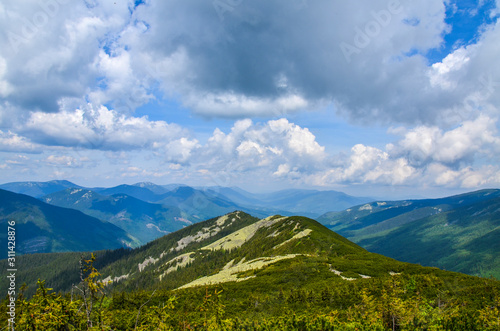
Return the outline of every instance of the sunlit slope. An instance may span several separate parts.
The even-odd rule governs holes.
[[[371,278],[384,277],[407,270],[414,270],[422,267],[405,264],[380,255],[371,253],[309,218],[273,216],[260,220],[242,212],[234,212],[227,215],[194,225],[159,239],[140,249],[131,252],[126,258],[118,260],[102,269],[102,274],[119,289],[148,288],[180,289],[200,286],[229,283],[237,284],[253,284],[265,281],[267,288],[275,290],[279,288],[333,281],[353,281]]]
[[[279,296],[280,291],[294,291],[299,288],[314,291],[325,287],[352,288],[358,286],[374,286],[380,282],[384,282],[396,275],[402,275],[407,279],[414,277],[439,277],[444,282],[451,282],[459,278],[469,281],[467,276],[399,261],[368,251],[311,219],[297,216],[285,217],[279,215],[260,219],[240,211],[238,211],[192,225],[157,239],[142,247],[130,250],[123,249],[97,252],[98,257],[95,264],[111,291],[161,290],[189,291],[208,286],[216,286],[233,289],[238,301],[251,294]],[[17,276],[19,281],[33,285],[37,278],[46,279],[48,285],[58,290],[69,291],[72,285],[79,282],[78,263],[80,253],[67,253],[63,256],[58,253],[20,257],[18,262],[21,267]],[[473,283],[480,280],[470,277]]]

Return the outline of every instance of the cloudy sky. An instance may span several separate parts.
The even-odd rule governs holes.
[[[500,22],[500,0],[363,0],[351,1],[317,0],[25,0],[0,2],[0,182],[67,179],[84,186],[103,186],[150,181],[158,184],[179,183],[202,185],[238,186],[251,191],[267,191],[288,188],[335,189],[358,195],[397,197],[420,196],[432,197],[490,187],[500,187]]]

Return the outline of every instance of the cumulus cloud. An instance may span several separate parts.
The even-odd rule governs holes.
[[[55,113],[33,112],[22,129],[25,135],[34,141],[47,145],[86,148],[104,150],[156,149],[163,149],[172,158],[179,157],[183,159],[189,155],[189,151],[197,145],[196,140],[189,139],[189,134],[186,130],[175,124],[169,124],[163,121],[149,121],[147,117],[133,117],[120,114],[103,106],[97,107],[90,104],[72,112],[66,111]]]
[[[431,186],[458,188],[471,188],[500,183],[500,167],[487,163],[498,164],[500,140],[496,128],[496,122],[484,115],[448,131],[433,127],[420,126],[412,129],[399,128],[390,130],[394,134],[400,134],[401,138],[383,149],[364,144],[356,144],[347,153],[331,154],[318,141],[312,132],[283,118],[260,123],[256,123],[249,119],[237,121],[228,133],[216,128],[204,145],[186,135],[187,131],[163,122],[152,122],[144,118],[129,118],[103,107],[96,109],[89,106],[86,110],[56,114],[34,113],[26,132],[33,140],[54,145],[52,152],[39,161],[60,171],[71,168],[80,168],[90,161],[86,156],[64,152],[71,146],[80,146],[80,149],[109,150],[106,160],[120,167],[127,166],[119,171],[121,178],[161,178],[174,174],[184,174],[182,178],[223,178],[222,184],[227,184],[228,178],[269,182],[285,182],[308,186],[320,186],[366,184],[374,185]],[[8,132],[2,134],[2,146],[10,146],[3,151],[13,151],[22,147],[29,151],[31,142],[26,138]],[[163,161],[162,167],[155,167],[142,162],[146,151],[153,151],[154,158]],[[130,134],[118,137],[116,133],[126,131]],[[21,164],[3,163],[3,168]],[[139,156],[130,155],[130,150],[136,150]],[[144,129],[149,134],[137,134]],[[484,164],[478,163],[477,159],[483,160]]]
[[[94,58],[99,52],[99,40],[105,40],[105,36],[114,28],[120,25],[116,15],[107,16],[96,11],[90,14],[84,2],[71,3],[62,0],[46,1],[30,0],[22,3],[13,3],[3,4],[3,16],[0,21],[1,29],[7,33],[0,35],[0,42],[3,46],[2,54],[7,64],[7,73],[5,77],[12,87],[8,99],[12,104],[28,110],[36,109],[52,112],[58,111],[58,101],[63,97],[83,97],[89,86],[94,85],[98,73],[93,67]]]
[[[42,1],[28,0],[21,4],[13,2],[2,4],[0,27],[7,32],[0,37],[0,41],[4,46],[0,60],[0,96],[21,109],[57,112],[64,98],[74,98],[104,105],[129,115],[138,107],[152,100],[167,96],[176,98],[187,108],[201,116],[238,118],[251,117],[278,117],[290,113],[334,103],[338,112],[356,121],[433,124],[450,121],[450,116],[471,103],[499,105],[498,93],[485,94],[481,81],[485,74],[491,75],[491,81],[500,81],[500,71],[495,64],[500,34],[498,23],[481,30],[477,44],[463,46],[430,67],[422,54],[442,46],[443,36],[451,30],[446,23],[446,2],[427,0],[418,3],[407,0],[365,0],[355,3],[323,1],[308,2],[306,7],[301,0],[288,2],[258,0],[231,3],[223,8],[211,1],[148,1],[139,5],[128,2],[99,1],[70,3],[65,0]]]
[[[24,137],[12,132],[8,131],[9,132],[4,132],[0,130],[0,151],[24,153],[36,153],[40,152],[40,146],[33,143],[29,140]]]
[[[457,170],[451,169],[441,164],[436,163],[430,165],[427,170],[423,179],[426,182],[437,186],[472,189],[490,185],[498,185],[500,182],[500,168],[497,166],[481,166],[476,169],[470,167],[466,167]]]
[[[181,68],[185,68],[184,75],[173,84],[168,78],[161,83],[178,92],[185,104],[201,115],[226,117],[274,115],[277,108],[286,113],[320,104],[325,100],[338,100],[346,109],[372,113],[370,108],[382,108],[381,101],[395,94],[397,89],[411,99],[413,84],[401,84],[400,69],[415,76],[412,82],[426,84],[428,78],[421,74],[425,61],[406,60],[393,62],[393,57],[399,57],[413,48],[426,49],[439,46],[444,25],[444,5],[433,1],[420,6],[408,1],[367,1],[362,4],[334,3],[325,1],[308,3],[306,7],[298,5],[300,1],[285,5],[276,1],[257,1],[230,6],[221,13],[213,3],[200,1],[174,2],[153,2],[136,13],[138,18],[152,25],[138,42],[141,49],[156,55],[156,60],[172,60],[174,54],[182,53],[178,60]],[[359,45],[355,63],[349,64],[339,45],[344,42],[355,45],[357,31],[375,25],[377,30],[364,47]],[[405,23],[408,17],[418,19],[420,23],[418,27]],[[189,15],[191,24],[179,24]],[[371,84],[375,80],[380,80],[380,85]],[[380,93],[378,102],[372,97]],[[389,111],[394,111],[398,105],[394,105]]]
[[[329,169],[312,174],[309,179],[317,184],[351,183],[360,184],[366,183],[388,185],[405,185],[458,187],[467,188],[479,187],[490,184],[499,185],[500,167],[493,164],[498,164],[500,152],[500,140],[497,129],[497,121],[486,116],[479,116],[476,120],[465,122],[459,127],[445,131],[436,127],[420,126],[410,130],[400,128],[391,130],[392,133],[400,133],[404,136],[399,141],[387,145],[385,151],[377,148],[359,144],[353,147],[349,155],[345,157],[340,165],[332,165]],[[493,165],[485,165],[475,161],[479,159]]]
[[[230,133],[226,134],[217,128],[205,145],[199,148],[198,156],[193,158],[193,162],[210,171],[217,171],[228,170],[242,173],[259,170],[269,173],[270,172],[280,177],[295,173],[306,173],[323,166],[323,162],[326,157],[325,148],[318,143],[315,136],[306,128],[302,128],[284,119],[275,120],[260,124],[254,124],[250,119],[236,122]]]
[[[500,138],[497,134],[497,121],[484,115],[482,115],[472,121],[466,121],[458,127],[446,132],[437,127],[429,127],[421,126],[408,131],[404,130],[404,138],[395,145],[391,144],[387,147],[392,154],[407,157],[412,165],[419,167],[431,162],[437,162],[452,167],[457,168],[465,164],[469,165],[473,163],[476,157],[487,157],[494,160],[500,152]],[[394,130],[395,133],[399,130]]]
[[[79,156],[77,157],[69,155],[59,155],[51,154],[43,160],[44,163],[50,166],[62,167],[73,168],[78,168],[82,167],[84,163],[90,162],[90,159],[84,156]]]
[[[407,159],[403,158],[392,157],[390,154],[377,148],[359,144],[352,147],[349,155],[343,157],[339,156],[342,161],[335,164],[326,164],[323,170],[310,174],[306,177],[306,181],[321,186],[326,186],[334,184],[365,184],[396,185],[405,185],[411,182],[420,171],[409,164]]]
[[[497,132],[500,104],[500,68],[497,64],[500,51],[500,22],[482,26],[472,43],[460,43],[443,59],[431,65],[425,53],[443,47],[443,36],[452,30],[446,23],[447,1],[371,0],[344,2],[295,0],[285,3],[276,0],[230,1],[224,8],[211,1],[107,1],[27,0],[0,3],[0,45],[0,152],[36,152],[46,145],[55,148],[40,161],[61,166],[81,164],[82,160],[54,150],[86,149],[119,153],[130,150],[146,150],[165,161],[166,166],[187,169],[200,174],[222,170],[321,185],[335,183],[373,183],[403,185],[415,183],[420,179],[436,185],[473,187],[498,180],[499,137]],[[324,109],[332,104],[335,112],[357,123],[382,123],[400,127],[389,132],[401,138],[385,147],[372,147],[370,141],[350,143],[345,154],[330,155],[310,130],[284,119],[268,121],[305,110]],[[180,125],[133,114],[137,108],[156,101],[168,100],[180,103],[189,111],[202,117],[239,119],[228,133],[217,129],[203,145]],[[126,173],[153,176],[163,172],[130,167]],[[262,118],[264,123],[256,123],[254,118]]]

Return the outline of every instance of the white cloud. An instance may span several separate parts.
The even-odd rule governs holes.
[[[37,113],[33,115],[29,135],[41,141],[52,142],[62,146],[81,146],[82,153],[68,154],[69,148],[53,147],[49,154],[40,159],[39,164],[45,164],[67,174],[63,169],[81,167],[85,164],[92,165],[85,153],[86,149],[93,149],[93,167],[96,163],[97,149],[109,150],[103,161],[114,167],[126,167],[116,172],[115,178],[119,172],[123,178],[169,178],[174,175],[177,180],[210,180],[222,184],[250,181],[252,185],[258,182],[268,185],[277,182],[293,183],[304,186],[365,185],[470,188],[500,184],[500,168],[487,163],[497,164],[500,144],[496,129],[496,122],[484,116],[447,131],[434,127],[398,128],[391,131],[402,136],[400,140],[388,145],[385,150],[363,144],[354,145],[348,154],[331,155],[320,145],[312,132],[285,119],[256,123],[248,119],[237,121],[227,134],[217,128],[204,145],[183,135],[187,133],[181,128],[161,122],[151,122],[144,118],[130,118],[104,108],[94,109],[90,106],[85,111],[81,110],[71,113],[65,112],[54,114]],[[28,142],[24,137],[9,133],[3,133],[4,140],[17,141],[17,145]],[[24,163],[13,163],[3,162],[4,168],[15,165],[29,166]],[[134,155],[127,151],[135,149]],[[144,130],[149,134],[138,134]],[[156,161],[163,164],[155,166]]]
[[[142,81],[136,75],[133,71],[131,62],[130,53],[123,50],[119,50],[120,53],[111,56],[102,51],[100,52],[98,61],[96,65],[98,71],[102,77],[101,84],[104,86],[89,93],[89,100],[94,104],[105,104],[112,103],[115,107],[115,109],[124,113],[132,113],[137,107],[149,101],[155,97],[147,91],[147,86],[144,86]]]
[[[0,151],[32,153],[36,153],[40,151],[40,146],[33,143],[24,137],[10,131],[4,132],[0,130]]]
[[[404,133],[404,138],[395,145],[391,144],[387,146],[388,151],[395,156],[403,156],[408,158],[410,163],[414,166],[420,167],[430,162],[437,162],[448,166],[457,167],[464,164],[472,164],[477,157],[487,157],[491,159],[496,159],[500,152],[500,138],[497,134],[497,120],[482,115],[472,121],[466,121],[460,126],[456,128],[445,132],[437,127],[429,127],[421,126]]]
[[[300,95],[292,94],[283,95],[276,98],[249,97],[243,94],[236,94],[233,92],[216,94],[211,93],[205,94],[194,94],[189,96],[184,102],[185,106],[195,111],[199,114],[209,117],[245,117],[268,116],[273,117],[308,109],[309,108],[316,108]]]
[[[430,75],[430,81],[432,87],[439,87],[448,90],[450,90],[457,87],[459,81],[452,75],[461,69],[470,61],[470,57],[467,50],[463,48],[461,48],[445,57],[441,62],[435,63],[431,66]]]
[[[11,85],[8,81],[4,80],[4,76],[6,75],[7,67],[6,62],[4,58],[0,56],[0,97],[6,98],[13,90],[13,88]]]
[[[186,163],[192,158],[193,154],[200,146],[197,140],[193,139],[189,139],[184,137],[171,141],[165,144],[163,148],[165,154],[163,155],[167,161],[171,162]],[[157,147],[157,145],[161,145],[161,143],[156,143],[153,147]]]
[[[443,36],[451,31],[446,22],[446,1],[364,0],[356,2],[309,1],[306,6],[299,0],[284,4],[278,1],[232,1],[228,12],[219,13],[210,1],[149,1],[135,8],[133,1],[107,1],[27,0],[0,3],[0,46],[0,150],[7,152],[38,152],[50,145],[49,155],[40,156],[39,161],[62,167],[83,162],[79,157],[67,153],[69,149],[105,151],[103,158],[113,164],[132,164],[127,153],[119,160],[109,158],[109,153],[140,150],[187,174],[204,174],[225,171],[258,177],[322,185],[330,183],[364,183],[404,185],[438,185],[464,187],[499,182],[497,165],[500,145],[497,120],[500,116],[500,68],[497,64],[500,51],[500,22],[482,27],[476,43],[456,49],[441,61],[430,66],[422,54],[443,46]],[[228,133],[217,129],[203,146],[185,129],[178,125],[134,115],[135,109],[148,103],[172,100],[188,109],[177,109],[210,118],[274,118],[333,105],[336,113],[358,123],[404,125],[394,132],[402,137],[385,148],[368,141],[350,139],[343,147],[348,155],[330,155],[310,130],[285,119],[256,123],[249,119],[237,121]],[[163,173],[141,164],[129,169],[130,174],[153,176]],[[346,55],[341,46],[349,44],[354,53]],[[321,135],[334,141],[335,132]]]
[[[483,166],[476,169],[471,167],[467,167],[457,170],[450,169],[438,163],[432,164],[428,167],[424,180],[437,186],[472,189],[483,187],[490,185],[500,185],[500,168],[497,166]]]
[[[418,170],[408,164],[407,160],[403,158],[392,158],[388,153],[374,147],[358,144],[353,147],[349,156],[343,160],[342,164],[332,165],[329,169],[315,173],[308,179],[317,185],[326,186],[334,184],[364,184],[368,183],[372,184],[391,185],[403,185],[413,180]]]
[[[27,123],[22,129],[25,135],[30,137],[34,140],[47,145],[77,147],[105,150],[156,149],[164,149],[170,158],[176,158],[185,159],[197,144],[196,140],[189,139],[187,131],[176,124],[169,124],[163,121],[150,121],[145,117],[136,117],[121,115],[114,110],[110,110],[103,106],[95,107],[89,104],[72,112],[68,111],[63,111],[59,113],[50,113],[36,112],[32,113]]]
[[[6,62],[7,74],[4,78],[11,88],[7,100],[13,105],[25,110],[38,109],[45,112],[53,112],[58,110],[58,102],[65,97],[85,98],[86,94],[96,83],[96,79],[100,76],[99,69],[96,65],[100,51],[105,46],[109,46],[116,34],[120,32],[127,23],[130,15],[126,3],[120,2],[110,8],[108,2],[100,2],[90,8],[86,2],[69,2],[65,0],[42,1],[28,0],[21,3],[4,3],[4,16],[0,21],[0,27],[5,33],[0,36],[0,43],[2,47],[2,55]]]
[[[52,166],[62,167],[77,168],[81,167],[85,162],[90,162],[90,160],[86,157],[75,157],[68,155],[49,155],[44,161],[47,165]]]
[[[278,176],[286,175],[292,169],[300,173],[307,173],[323,166],[323,162],[326,157],[325,148],[319,145],[314,135],[306,128],[302,128],[284,119],[269,121],[263,124],[255,124],[249,119],[236,122],[230,133],[226,134],[216,129],[205,145],[199,149],[198,156],[193,158],[193,162],[213,171],[220,171],[224,169],[240,172],[254,171],[258,170],[264,173],[274,173]]]
[[[36,109],[46,112],[56,112],[64,98],[75,98],[105,105],[130,115],[138,107],[154,99],[172,97],[197,114],[209,117],[274,117],[307,109],[314,109],[333,102],[338,106],[338,111],[356,121],[435,124],[446,120],[443,111],[454,112],[483,88],[477,83],[484,73],[491,74],[494,82],[500,80],[500,72],[494,65],[498,51],[499,25],[486,27],[477,45],[459,49],[431,68],[421,55],[405,56],[416,50],[423,54],[431,49],[441,47],[444,33],[450,31],[445,21],[446,10],[445,3],[432,0],[413,2],[406,0],[347,2],[310,2],[305,8],[299,0],[287,5],[277,1],[257,1],[234,4],[221,17],[211,1],[150,1],[135,8],[132,2],[110,2],[102,1],[70,3],[62,0],[51,0],[52,7],[35,0],[27,0],[21,4],[13,2],[4,4],[0,26],[7,34],[0,36],[0,44],[9,45],[2,54],[5,76],[0,78],[0,95],[8,96],[8,102],[29,111]],[[347,62],[341,47],[342,43],[356,46],[357,50]],[[491,94],[486,101],[499,105],[499,98]],[[12,34],[19,36],[19,42],[12,46]]]

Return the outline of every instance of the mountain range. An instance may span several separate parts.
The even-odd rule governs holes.
[[[482,190],[445,198],[396,201],[378,201],[353,207],[341,212],[330,212],[319,217],[318,221],[340,234],[367,249],[399,260],[487,277],[493,276],[500,279],[500,190]]]
[[[381,255],[370,252],[328,229],[319,223],[306,217],[277,215],[260,219],[240,211],[225,215],[192,225],[157,239],[142,247],[131,250],[118,250],[97,252],[98,258],[96,263],[103,278],[112,283],[114,290],[152,289],[156,288],[170,290],[220,284],[244,282],[248,292],[265,282],[266,291],[276,292],[280,290],[314,286],[322,284],[357,281],[387,277],[401,273],[412,274],[445,274],[440,270],[397,261]],[[34,275],[47,280],[47,284],[57,290],[68,291],[78,280],[79,274],[77,268],[81,253],[55,253],[50,255],[26,256],[18,258],[20,272],[18,278],[28,283],[35,282]],[[74,273],[69,276],[67,266],[44,267],[62,259],[73,265]],[[59,267],[66,277],[56,272]]]
[[[374,198],[354,197],[341,192],[333,191],[303,190],[295,189],[285,190],[269,193],[251,193],[236,187],[191,187],[181,184],[157,185],[153,183],[142,182],[131,185],[124,184],[109,188],[101,188],[83,187],[68,181],[51,181],[47,182],[21,182],[9,183],[0,185],[0,189],[8,190],[17,193],[26,194],[40,199],[46,195],[71,188],[83,188],[104,195],[124,194],[148,202],[169,205],[176,205],[183,204],[185,209],[191,209],[193,216],[197,215],[199,220],[203,220],[235,210],[246,210],[257,216],[268,216],[276,213],[280,213],[289,215],[298,214],[314,218],[331,211],[340,211],[355,205],[372,201]],[[192,209],[196,204],[195,208],[199,215]]]
[[[92,267],[100,272],[101,289],[96,295],[100,305],[96,304],[97,314],[78,313],[85,306],[76,298],[83,283],[80,277],[79,264],[81,260],[92,261],[88,254],[74,253],[35,254],[18,257],[16,281],[28,284],[22,295],[29,297],[34,293],[33,285],[39,278],[38,289],[31,303],[18,312],[34,320],[47,315],[46,311],[25,314],[24,309],[35,309],[37,302],[54,307],[50,314],[65,317],[70,309],[74,318],[85,322],[85,316],[95,316],[95,324],[103,322],[109,330],[132,330],[139,324],[145,329],[160,325],[170,327],[164,329],[265,330],[373,330],[418,329],[478,330],[495,325],[500,282],[398,261],[375,253],[371,253],[309,218],[297,216],[272,216],[262,219],[238,211],[192,225],[157,239],[140,248],[99,251]],[[0,287],[7,288],[9,280],[4,274],[8,267],[4,259],[0,264]],[[67,294],[58,296],[49,293],[49,287]],[[54,303],[67,307],[60,314]],[[66,317],[67,324],[77,324]]]
[[[52,180],[54,181],[42,182],[13,182],[0,185],[0,189],[10,191],[16,193],[28,195],[37,198],[39,198],[45,195],[59,191],[69,188],[80,188],[80,186],[66,180]]]
[[[41,198],[42,201],[56,206],[75,209],[80,211],[86,214],[111,223],[132,234],[143,244],[169,233],[180,229],[188,224],[193,224],[188,219],[182,218],[185,214],[181,209],[173,205],[168,207],[164,205],[146,202],[125,194],[103,195],[87,189],[79,188],[71,188],[65,190],[50,194]]]
[[[19,295],[19,326],[24,329],[35,323],[40,326],[52,322],[46,318],[48,310],[63,328],[87,329],[91,320],[102,329],[116,330],[149,329],[160,326],[164,329],[265,330],[391,330],[402,329],[494,330],[498,319],[500,285],[499,281],[399,261],[383,255],[370,252],[312,219],[301,216],[271,216],[259,219],[240,210],[192,224],[135,248],[121,248],[96,251],[92,254],[79,252],[22,255],[15,258],[15,280],[21,287]],[[78,239],[87,245],[103,232],[97,229],[110,227],[103,237],[118,239],[126,233],[110,223],[101,221],[74,210],[50,205],[31,197],[1,190],[0,201],[10,201],[2,207],[2,221],[16,218],[16,230],[22,247],[24,233],[30,233],[24,223],[33,223],[35,233],[54,236],[63,241]],[[499,208],[495,191],[474,193],[458,201],[459,207],[443,212],[452,223],[441,227],[469,227],[474,224],[483,226]],[[498,229],[476,237],[465,246],[481,259],[480,251],[493,256],[493,264],[498,254],[498,242],[482,243],[486,239],[498,239]],[[127,205],[130,195],[94,196],[95,192],[72,188],[62,196],[75,195],[85,202],[84,194],[108,207],[114,202]],[[404,226],[419,224],[411,234],[422,232],[438,213],[423,220],[408,221],[392,231],[395,244],[402,245],[405,238]],[[7,260],[0,260],[0,288],[8,288],[12,280]],[[429,237],[436,252],[454,239],[437,232]],[[388,205],[379,202],[362,205],[349,210],[362,213]],[[429,246],[417,247],[420,237],[414,240],[413,247],[395,246],[390,249],[407,250],[413,248],[420,254],[428,254]],[[7,303],[0,305],[0,323],[5,324]],[[406,208],[414,202],[408,200],[407,204],[396,204],[391,208]],[[85,294],[84,288],[93,291],[91,299]]]
[[[48,228],[57,227],[62,220],[56,220],[44,212],[52,210],[41,202],[55,206],[77,210],[102,222],[98,223],[93,221],[94,231],[108,231],[109,226],[106,222],[113,224],[123,230],[119,235],[133,238],[131,242],[126,241],[126,245],[142,245],[152,240],[180,229],[190,224],[198,222],[237,210],[241,210],[261,218],[274,214],[293,215],[295,210],[301,210],[307,215],[319,216],[321,210],[330,210],[327,206],[340,206],[349,205],[349,200],[353,203],[363,202],[367,199],[351,197],[339,192],[329,191],[321,198],[320,191],[296,190],[283,191],[259,195],[236,188],[211,187],[207,188],[195,188],[179,184],[174,184],[162,186],[151,183],[139,183],[132,185],[121,185],[109,188],[85,188],[65,180],[45,182],[21,182],[2,184],[0,188],[37,198],[36,207],[33,200],[25,198],[17,202],[19,210],[37,210],[37,219],[44,219],[51,224]],[[31,248],[18,250],[17,254],[47,252],[89,250],[100,248],[117,248],[116,243],[98,246],[94,245],[82,246],[82,243],[72,245],[48,245],[49,242],[61,242],[60,236],[52,230],[41,235],[36,231],[23,231],[23,241]],[[0,201],[0,210],[9,203],[9,199]],[[30,242],[37,243],[44,239],[43,244],[35,245]],[[281,208],[292,208],[291,212]],[[315,207],[319,207],[319,211],[315,211]],[[41,204],[45,208],[38,208]],[[18,215],[18,220],[23,217]]]
[[[7,229],[9,221],[15,221],[15,251],[17,255],[33,253],[73,251],[84,251],[116,248],[121,247],[137,247],[139,244],[138,240],[120,228],[112,224],[87,215],[77,210],[59,207],[47,204],[29,196],[0,189],[0,225],[5,231],[0,231],[0,242],[3,247],[7,247]],[[7,258],[7,249],[1,251],[0,258]]]
[[[38,196],[38,200],[17,197],[17,212],[11,211],[19,219],[30,217],[46,221],[60,230],[40,232],[39,224],[31,231],[23,231],[25,246],[17,254],[60,251],[87,251],[102,248],[115,248],[123,245],[133,247],[139,246],[193,224],[238,210],[262,219],[275,214],[286,216],[301,215],[302,210],[306,216],[315,218],[330,229],[369,250],[398,260],[446,269],[479,276],[500,278],[499,241],[500,210],[499,206],[500,190],[485,190],[437,199],[429,199],[369,202],[369,198],[355,198],[335,191],[288,190],[264,194],[254,194],[238,188],[210,187],[197,188],[176,184],[162,186],[151,183],[140,183],[109,188],[84,188],[67,181],[55,181],[44,183],[14,183],[1,185]],[[54,219],[52,210],[45,204],[81,211],[92,219],[94,231],[107,233],[111,224],[120,228],[121,241],[99,246],[80,243],[72,245],[61,245],[61,219]],[[358,203],[342,211],[331,211],[320,215],[319,211],[328,210],[329,206],[337,206],[351,203]],[[5,222],[5,210],[12,208],[9,199],[1,199],[0,204],[3,222]],[[72,219],[83,220],[81,213]]]

